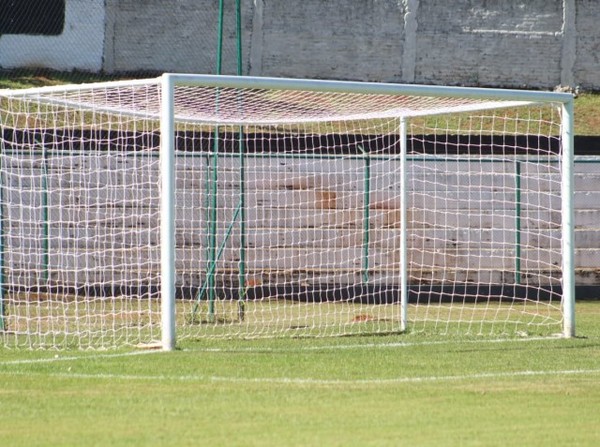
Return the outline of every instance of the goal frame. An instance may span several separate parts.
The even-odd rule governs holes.
[[[574,221],[573,187],[574,143],[574,96],[568,93],[507,89],[448,86],[443,87],[423,85],[301,79],[165,73],[160,79],[161,86],[160,147],[161,183],[160,213],[161,279],[161,301],[162,349],[168,351],[175,350],[177,339],[175,319],[175,115],[174,93],[176,85],[183,85],[225,88],[246,88],[360,94],[406,95],[424,97],[445,97],[529,102],[533,104],[546,103],[560,103],[562,117],[561,126],[562,155],[561,164],[561,212],[562,292],[563,322],[562,335],[567,338],[575,336]],[[400,164],[401,168],[400,189],[401,224],[400,256],[401,330],[407,330],[408,313],[408,293],[406,228],[407,203],[406,172],[404,168],[406,162],[407,142],[406,128],[407,116],[400,116]]]

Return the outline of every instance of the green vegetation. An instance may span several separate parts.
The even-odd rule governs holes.
[[[577,97],[575,101],[575,135],[600,135],[600,93],[585,93]]]
[[[0,350],[0,438],[10,446],[99,445],[209,445],[218,446],[321,445],[366,446],[370,445],[553,446],[571,445],[594,446],[600,442],[600,428],[596,415],[600,400],[600,301],[578,303],[578,339],[534,339],[514,341],[473,340],[461,343],[445,337],[388,336],[309,339],[234,340],[187,341],[178,352],[69,352]]]
[[[43,72],[35,71],[19,70],[18,73],[11,71],[0,72],[0,89],[8,88],[13,89],[36,87],[48,85],[56,85],[68,83],[98,82],[103,81],[114,80],[115,76],[103,74],[96,74],[81,72],[57,72],[51,71]],[[597,92],[593,93],[582,93],[576,98],[575,105],[575,133],[578,135],[600,135],[600,93]],[[143,77],[153,77],[157,74],[134,74],[126,78]],[[518,126],[518,121],[515,121],[514,125]]]
[[[110,80],[114,80],[115,76],[78,72],[77,71],[71,72],[40,71],[34,70],[18,70],[18,72],[8,71],[4,71],[0,72],[0,89],[19,89],[45,86],[87,82],[97,82]]]

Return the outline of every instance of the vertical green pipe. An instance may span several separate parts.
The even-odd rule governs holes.
[[[45,286],[49,278],[49,223],[48,200],[48,175],[47,158],[48,158],[46,145],[42,143],[42,176],[41,181],[42,185],[42,195],[41,199],[42,203],[42,267],[42,279]]]
[[[516,206],[515,213],[515,253],[515,280],[516,284],[521,284],[521,224],[522,226],[521,217],[521,163],[518,159],[516,162],[515,187],[516,188],[515,197]]]
[[[369,253],[370,231],[370,201],[371,179],[371,162],[369,154],[361,145],[357,145],[364,155],[365,161],[364,184],[364,199],[363,222],[363,252],[362,271],[363,283],[366,284],[369,282]]]
[[[217,186],[218,176],[218,139],[219,131],[218,126],[215,126],[212,154],[210,165],[210,174],[209,207],[209,239],[208,268],[207,272],[208,276],[208,321],[212,323],[215,319],[215,315],[216,281],[215,277],[216,265],[217,216],[217,196],[218,190]]]
[[[238,290],[239,301],[238,306],[238,316],[240,321],[244,321],[245,315],[246,274],[246,200],[245,181],[246,183],[245,166],[245,159],[244,136],[243,127],[240,126],[238,138],[239,138],[240,185],[240,252]],[[242,76],[242,32],[241,9],[241,0],[236,0],[236,33],[237,55],[237,75]]]
[[[242,60],[242,27],[241,4],[241,0],[236,0],[236,38],[237,60],[237,75],[240,76],[243,74]]]
[[[246,247],[247,243],[246,226],[246,216],[245,165],[244,147],[243,136],[243,132],[240,127],[239,138],[240,182],[240,199],[239,203],[240,215],[240,245],[239,276],[238,297],[239,295],[238,312],[239,320],[243,322],[245,315],[246,274]]]
[[[2,159],[4,150],[0,154],[0,331],[4,331],[7,328],[5,320],[6,311],[5,302],[5,288],[4,265],[5,236],[4,229],[5,217],[4,213],[5,207],[4,208],[3,181],[3,168]]]
[[[208,151],[206,154],[206,169],[205,173],[206,177],[205,182],[205,191],[206,193],[203,202],[206,212],[205,217],[206,224],[205,228],[207,265],[206,277],[204,280],[204,286],[207,291],[209,284],[211,267],[210,260],[210,232],[211,212],[210,205],[211,177],[212,155],[212,151]],[[199,290],[198,297],[198,301],[202,300],[203,293]]]
[[[218,149],[219,127],[215,125],[213,140],[212,156],[209,168],[210,175],[209,200],[209,222],[208,261],[208,269],[207,273],[208,277],[208,322],[215,322],[215,293],[216,281],[215,277],[216,249],[217,215],[217,196],[218,164]],[[224,5],[224,0],[219,0],[217,40],[216,69],[216,74],[220,75],[222,72],[223,29]],[[216,104],[217,110],[219,106],[219,93],[217,89]]]
[[[222,74],[222,61],[223,39],[223,29],[224,7],[224,0],[219,0],[218,20],[217,37],[217,43],[216,66],[216,74],[218,75]]]

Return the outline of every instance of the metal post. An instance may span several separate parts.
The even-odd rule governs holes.
[[[221,75],[222,71],[222,59],[223,37],[223,29],[224,7],[224,0],[219,0],[218,18],[217,29],[218,36],[217,37],[217,44],[216,65],[216,69],[215,71],[217,75]]]
[[[160,159],[161,185],[160,208],[161,217],[160,222],[161,268],[161,305],[162,327],[162,350],[170,351],[174,349],[176,344],[175,321],[175,208],[174,204],[175,182],[175,154],[174,99],[174,81],[170,75],[166,74],[162,76],[161,120],[160,130],[161,134]]]
[[[245,315],[246,283],[246,246],[247,242],[246,225],[246,197],[245,184],[246,180],[245,171],[245,157],[244,136],[243,127],[240,126],[238,135],[239,141],[240,181],[240,201],[239,205],[240,213],[240,252],[238,288],[238,295],[239,299],[238,306],[238,316],[240,321],[244,321]],[[242,58],[242,28],[241,5],[241,0],[236,0],[236,26],[237,60],[237,76],[243,75]],[[240,109],[242,106],[240,97]]]
[[[370,232],[370,200],[371,178],[371,161],[369,152],[364,149],[360,144],[358,147],[362,152],[364,156],[365,163],[363,201],[364,201],[363,208],[363,255],[362,270],[363,284],[368,284],[369,280],[369,254]]]
[[[217,235],[217,201],[218,187],[217,183],[218,179],[218,149],[219,127],[215,126],[213,141],[212,155],[210,159],[210,163],[209,170],[210,174],[209,195],[209,218],[208,222],[209,228],[207,277],[208,297],[208,321],[211,323],[215,321],[216,278],[215,275],[217,258],[216,257]]]
[[[561,131],[562,147],[562,179],[561,183],[562,209],[562,301],[564,315],[563,332],[564,337],[575,337],[575,277],[574,270],[575,266],[574,259],[574,209],[573,198],[574,168],[574,138],[573,131],[574,127],[573,104],[572,100],[562,103],[562,127]]]
[[[239,297],[238,308],[239,321],[243,321],[245,317],[246,273],[246,246],[247,242],[246,225],[246,197],[245,184],[246,180],[245,171],[245,163],[244,144],[243,139],[244,135],[242,130],[240,127],[239,138],[239,150],[240,172],[240,198],[239,202],[240,218],[240,248],[238,297]]]
[[[241,4],[241,0],[236,0],[236,30],[237,64],[237,75],[239,76],[243,75],[242,70],[242,27]]]
[[[521,162],[517,159],[515,169],[516,169],[515,178],[516,197],[515,198],[516,203],[515,212],[515,223],[516,227],[515,240],[515,281],[517,285],[521,284],[521,208],[522,193],[521,186]]]
[[[407,154],[407,139],[406,118],[401,116],[400,121],[400,221],[400,263],[401,305],[401,314],[400,318],[401,322],[401,330],[406,332],[408,319],[408,303],[409,299],[408,294],[408,275],[407,246],[407,201],[408,197],[407,190],[407,168],[406,164]]]
[[[4,274],[5,244],[4,223],[5,215],[3,183],[3,166],[2,159],[5,151],[1,151],[0,154],[0,331],[5,331],[7,328],[5,317],[6,308],[5,305],[5,279]]]
[[[216,277],[215,278],[216,264],[216,241],[217,223],[218,163],[219,127],[217,124],[214,129],[213,138],[212,155],[209,162],[209,188],[208,193],[209,197],[208,218],[209,231],[208,238],[208,257],[207,276],[208,298],[208,320],[211,324],[215,321]],[[222,68],[223,32],[224,4],[224,0],[219,0],[218,21],[217,51],[216,68],[216,74],[221,76]],[[215,108],[219,108],[219,91],[217,87]]]
[[[48,200],[48,178],[47,155],[46,145],[41,142],[42,156],[42,179],[41,177],[42,195],[41,199],[42,205],[42,264],[42,280],[46,286],[49,278],[49,223]]]

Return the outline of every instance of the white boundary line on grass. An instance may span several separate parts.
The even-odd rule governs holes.
[[[565,340],[561,337],[530,337],[532,338],[514,339],[472,340],[468,340],[457,342],[454,340],[442,340],[426,342],[402,342],[380,343],[349,344],[341,345],[303,346],[287,348],[269,347],[242,347],[222,348],[214,347],[191,349],[184,349],[178,352],[219,353],[254,352],[259,353],[270,352],[274,353],[322,351],[333,350],[397,348],[440,345],[449,344],[474,344],[478,343],[483,344],[538,341]],[[105,358],[111,358],[135,356],[140,355],[165,353],[163,350],[144,350],[121,353],[112,353],[84,355],[78,356],[74,355],[64,356],[58,353],[53,357],[34,359],[27,359],[0,361],[0,366],[7,365],[47,363],[66,361],[91,360]],[[173,355],[173,353],[166,353],[168,355]]]
[[[280,377],[270,377],[260,378],[190,375],[173,376],[163,375],[98,374],[84,374],[72,372],[70,367],[68,372],[33,372],[0,370],[0,375],[16,375],[20,376],[37,375],[69,379],[143,380],[158,381],[185,381],[204,382],[274,384],[335,386],[336,385],[382,385],[412,383],[430,383],[485,379],[550,376],[566,376],[592,374],[600,374],[600,369],[544,370],[536,371],[530,370],[481,373],[459,375],[435,376],[400,377],[373,379],[357,379],[353,380]],[[424,345],[438,345],[454,343],[450,341],[434,341],[430,342],[417,342],[372,343],[352,345],[336,345],[308,346],[289,349],[285,348],[211,348],[183,351],[186,352],[283,352],[349,349],[412,347]],[[152,350],[150,351],[136,351],[121,353],[108,353],[76,356],[72,355],[64,356],[57,354],[53,357],[38,359],[9,360],[0,362],[0,366],[34,364],[125,357],[163,353],[163,351]],[[513,338],[503,340],[488,340],[487,343],[511,342]],[[548,338],[529,338],[517,341],[552,340]],[[465,343],[481,343],[481,340],[472,340]]]
[[[36,359],[22,359],[16,360],[0,361],[0,366],[9,365],[28,364],[49,363],[65,361],[92,360],[104,358],[113,358],[134,356],[150,354],[161,352],[162,351],[132,351],[134,352],[118,353],[94,354],[87,356],[84,355],[78,356],[71,355],[67,356],[61,356],[59,353],[52,357]]]
[[[591,374],[600,374],[600,369],[592,369],[590,370],[566,370],[544,371],[535,371],[527,370],[523,371],[505,372],[481,373],[451,376],[432,376],[410,377],[401,377],[385,379],[362,379],[350,380],[330,379],[276,378],[256,378],[252,379],[244,378],[210,377],[209,380],[217,382],[249,383],[287,384],[306,385],[378,385],[412,383],[443,382],[482,379],[489,379],[508,378],[528,376],[570,375]]]
[[[309,351],[336,350],[390,348],[395,348],[427,346],[450,344],[458,346],[462,344],[488,344],[539,341],[565,340],[563,337],[530,337],[532,338],[512,339],[476,340],[465,340],[458,342],[454,340],[444,340],[425,342],[402,342],[380,343],[349,344],[343,345],[302,346],[289,348],[265,347],[258,348],[252,347],[213,348],[184,349],[183,352],[214,352],[218,353],[255,352],[290,352]]]
[[[99,374],[86,374],[65,372],[57,373],[35,373],[19,371],[0,371],[0,375],[28,376],[35,375],[65,379],[117,380],[168,381],[193,382],[207,382],[259,384],[284,385],[309,385],[326,386],[349,385],[388,385],[412,383],[435,383],[470,380],[512,378],[523,377],[590,375],[600,374],[600,369],[576,369],[574,370],[558,370],[536,371],[529,370],[506,372],[497,372],[440,376],[401,377],[382,379],[358,379],[354,380],[277,377],[253,378],[193,375],[172,376],[162,375]]]

